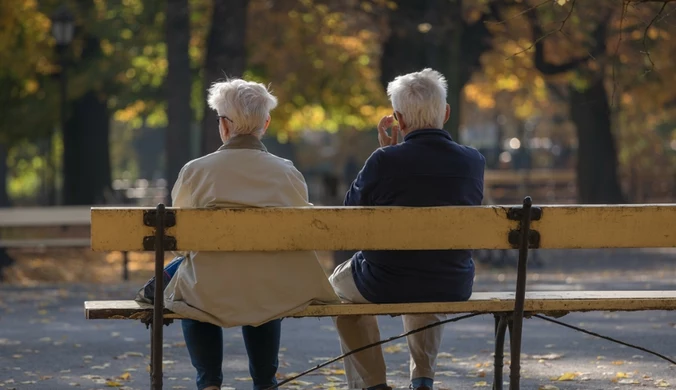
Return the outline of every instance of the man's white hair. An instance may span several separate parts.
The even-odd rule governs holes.
[[[237,79],[227,79],[226,81],[213,83],[209,89],[208,100],[209,107],[217,111],[219,116],[225,116],[233,121],[229,124],[232,135],[238,135],[249,134],[259,136],[263,134],[266,121],[271,110],[277,106],[277,99],[263,84]]]
[[[447,82],[443,75],[432,69],[426,68],[421,71],[399,76],[389,83],[387,87],[387,93],[394,109],[402,114],[407,127],[413,130],[425,128],[443,128],[446,110]]]

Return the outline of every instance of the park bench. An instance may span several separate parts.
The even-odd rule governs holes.
[[[89,248],[91,244],[89,233],[83,234],[82,228],[89,230],[90,224],[91,206],[59,206],[57,207],[30,207],[0,208],[0,251],[7,249],[37,249],[60,248]],[[122,276],[123,280],[128,280],[128,257],[127,252],[123,252]],[[70,233],[74,231],[75,237]]]
[[[526,292],[528,248],[635,248],[676,247],[676,205],[635,205],[597,206],[577,205],[532,207],[530,198],[526,198],[522,206],[433,207],[429,208],[380,207],[207,209],[172,209],[159,205],[156,209],[133,208],[91,208],[92,250],[154,251],[156,258],[156,280],[161,282],[165,251],[269,251],[379,249],[519,249],[516,292],[492,292],[474,293],[468,302],[438,303],[312,305],[292,317],[318,317],[369,314],[376,315],[395,315],[420,313],[475,314],[494,314],[496,326],[494,389],[502,389],[504,339],[508,328],[510,332],[510,389],[519,389],[522,328],[522,318],[542,315],[558,317],[570,312],[609,311],[676,310],[676,291],[564,291]],[[151,327],[151,380],[153,389],[162,389],[162,325],[180,317],[164,309],[162,299],[156,299],[154,305],[141,304],[134,301],[88,301],[84,303],[86,319],[133,319],[142,321]],[[156,284],[155,296],[162,296],[162,282]]]

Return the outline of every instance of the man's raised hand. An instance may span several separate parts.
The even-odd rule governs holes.
[[[392,145],[396,145],[398,142],[398,136],[400,129],[398,125],[392,126],[394,119],[393,115],[389,115],[383,117],[380,121],[377,128],[378,130],[378,138],[380,146],[383,147]],[[392,125],[391,136],[387,134],[387,130],[391,127]]]

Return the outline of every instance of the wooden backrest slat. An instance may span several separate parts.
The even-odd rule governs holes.
[[[176,211],[176,226],[167,229],[167,234],[176,237],[178,251],[265,251],[383,249],[401,250],[414,249],[509,249],[508,232],[518,227],[518,222],[507,219],[508,206],[408,208],[404,207],[269,208],[225,209],[168,209]],[[542,206],[542,220],[532,222],[532,228],[540,232],[542,248],[581,248],[676,247],[676,204],[663,205],[565,206]],[[101,251],[124,250],[128,251],[143,250],[143,237],[153,235],[154,228],[142,225],[144,208],[92,208],[91,215],[92,249]]]

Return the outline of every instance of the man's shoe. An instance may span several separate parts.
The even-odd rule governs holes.
[[[419,386],[421,387],[416,387],[415,390],[433,390],[430,387],[426,386]]]

